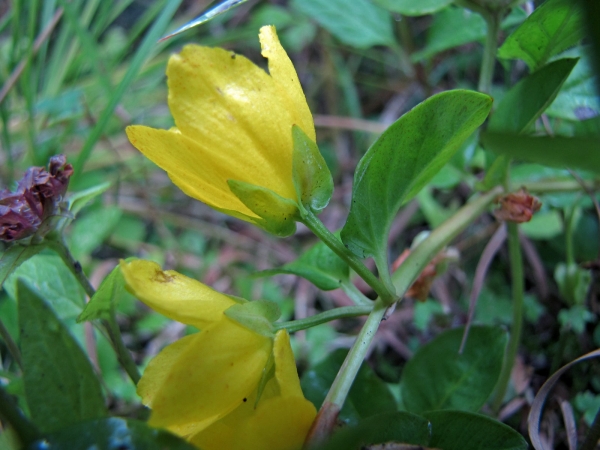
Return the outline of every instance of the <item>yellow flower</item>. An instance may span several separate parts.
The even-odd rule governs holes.
[[[234,300],[211,289],[199,282],[172,271],[162,271],[158,265],[149,261],[135,260],[130,262],[121,261],[121,267],[128,289],[142,301],[155,310],[171,318],[201,328],[200,332],[183,338],[167,347],[149,363],[138,385],[138,392],[144,404],[152,409],[149,425],[167,429],[186,438],[203,450],[245,450],[250,449],[299,450],[316,414],[315,408],[302,394],[287,331],[281,330],[272,336],[263,335],[241,325],[224,314],[225,310],[237,304]],[[260,389],[263,373],[268,373],[271,361],[274,366],[274,376]]]
[[[187,194],[220,211],[258,225],[273,233],[281,235],[291,234],[295,228],[294,218],[298,215],[299,194],[293,180],[292,170],[294,142],[292,136],[292,127],[296,124],[315,146],[315,133],[313,120],[293,65],[279,41],[274,26],[267,26],[260,29],[261,54],[268,59],[269,74],[244,57],[223,49],[187,45],[181,53],[170,58],[167,70],[169,93],[169,106],[175,122],[175,129],[161,130],[140,126],[128,126],[127,134],[131,143],[147,157],[167,172],[172,181]]]

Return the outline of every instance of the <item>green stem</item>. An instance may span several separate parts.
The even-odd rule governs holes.
[[[40,432],[34,424],[30,422],[18,408],[12,398],[0,384],[0,418],[9,423],[21,442],[24,448],[29,448],[30,444],[31,444],[42,437]]]
[[[496,55],[498,46],[498,38],[500,29],[501,15],[497,13],[490,12],[482,15],[486,21],[487,27],[487,32],[478,86],[478,91],[485,93],[490,93],[496,59]]]
[[[460,209],[452,216],[431,232],[427,238],[417,245],[407,258],[393,274],[392,279],[398,296],[402,297],[410,287],[414,281],[433,258],[461,232],[479,216],[483,213],[502,191],[502,187],[496,187],[467,204]]]
[[[313,327],[337,319],[354,317],[366,315],[372,311],[373,307],[372,305],[368,306],[353,306],[341,307],[330,310],[302,319],[276,323],[274,324],[275,330],[285,329],[291,333]]]
[[[397,299],[376,276],[364,265],[362,261],[350,252],[340,241],[336,236],[332,234],[312,212],[308,211],[304,211],[301,220],[312,232],[351,267],[377,294],[385,303],[389,305]]]
[[[357,338],[349,352],[332,385],[323,404],[332,404],[341,410],[353,382],[365,358],[376,332],[388,306],[382,299],[378,299],[375,304]]]
[[[129,351],[123,343],[122,336],[119,328],[113,313],[110,319],[104,320],[102,322],[108,333],[112,343],[121,364],[132,381],[137,385],[141,377],[136,364],[133,360]]]
[[[4,340],[9,352],[12,356],[19,367],[23,370],[22,360],[20,351],[17,345],[10,334],[4,323],[0,320],[0,336]]]
[[[114,311],[111,311],[111,318],[102,322],[107,331],[114,349],[120,362],[132,381],[136,384],[141,377],[134,361],[133,360],[129,351],[124,344],[122,338],[118,325],[117,325]],[[96,291],[84,273],[80,264],[72,255],[67,246],[62,236],[58,236],[48,241],[49,246],[58,254],[82,287],[87,295],[90,299],[95,295]]]
[[[356,305],[363,306],[368,306],[372,308],[373,301],[364,295],[352,282],[348,281],[343,281],[340,286],[341,288],[346,294]]]
[[[522,186],[532,193],[543,193],[566,192],[576,192],[588,189],[592,191],[600,189],[600,180],[586,180],[583,184],[573,180],[543,180],[539,181],[520,183],[515,183],[511,186],[510,191],[518,190]]]
[[[512,370],[517,354],[521,338],[523,319],[524,287],[524,282],[523,263],[518,233],[518,226],[514,223],[507,223],[509,252],[512,285],[513,313],[512,327],[503,365],[500,375],[493,401],[493,407],[495,411],[498,411],[502,405],[508,386]]]

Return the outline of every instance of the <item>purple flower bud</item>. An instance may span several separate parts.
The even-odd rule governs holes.
[[[0,240],[8,242],[25,238],[35,234],[42,222],[55,213],[58,204],[67,190],[69,179],[73,172],[72,166],[66,163],[65,155],[56,155],[50,159],[48,171],[41,167],[30,167],[18,183],[16,191],[12,192],[5,190],[0,191]]]

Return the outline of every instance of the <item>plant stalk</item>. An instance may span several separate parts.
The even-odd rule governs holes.
[[[515,223],[507,223],[508,239],[512,286],[513,310],[512,328],[506,351],[503,365],[497,385],[492,404],[495,411],[499,411],[502,405],[510,380],[512,370],[518,351],[520,343],[523,320],[524,286],[524,281],[523,262],[518,233],[518,225]]]
[[[490,12],[482,15],[487,23],[487,33],[486,37],[478,87],[478,91],[489,94],[491,89],[498,46],[498,41],[501,19],[501,15],[496,12]]]
[[[579,450],[594,450],[597,448],[597,444],[600,438],[600,411],[599,409],[595,416],[594,420],[586,437]]]
[[[462,207],[452,216],[431,232],[428,237],[421,242],[410,254],[400,266],[392,275],[392,279],[398,296],[402,297],[410,287],[414,281],[433,258],[461,232],[480,215],[483,213],[502,191],[502,187],[498,186]]]
[[[274,325],[275,330],[285,329],[291,333],[310,328],[337,319],[355,317],[366,315],[372,311],[373,307],[372,305],[366,305],[364,306],[351,306],[341,307],[330,310],[302,319],[276,323]]]
[[[0,418],[9,423],[21,442],[24,448],[29,448],[30,444],[31,444],[42,437],[40,432],[37,427],[26,418],[16,405],[14,400],[6,391],[2,385],[0,385]]]
[[[114,311],[111,311],[111,318],[107,320],[103,320],[102,323],[106,330],[119,360],[132,381],[137,384],[141,376],[135,363],[133,360],[129,351],[124,344],[122,338],[115,316]],[[80,264],[73,256],[69,250],[62,236],[59,236],[54,239],[49,241],[49,246],[58,254],[82,287],[87,295],[90,299],[95,295],[96,291],[84,273]]]
[[[365,266],[361,260],[350,252],[340,241],[336,236],[332,234],[316,216],[311,211],[303,211],[301,221],[326,245],[348,264],[377,294],[382,300],[382,301],[388,305],[392,304],[396,299],[395,295],[387,289],[385,285]]]

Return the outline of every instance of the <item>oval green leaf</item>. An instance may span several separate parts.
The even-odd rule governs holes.
[[[324,243],[319,242],[302,255],[298,259],[279,268],[259,272],[253,276],[270,276],[278,274],[292,274],[302,277],[306,279],[322,290],[333,290],[339,288],[343,282],[349,280],[349,266],[328,247]]]
[[[528,450],[528,444],[520,434],[510,427],[493,419],[482,415],[460,411],[433,411],[422,415],[430,421],[432,429],[432,435],[429,446],[446,450]]]
[[[73,337],[36,290],[25,281],[18,279],[17,291],[21,347],[22,354],[25,392],[32,419],[42,431],[53,431],[82,421],[101,418],[106,415],[101,387],[88,359]]]
[[[460,146],[484,121],[489,113],[492,103],[491,97],[476,92],[464,90],[452,90],[435,95],[406,113],[386,130],[361,159],[355,171],[352,200],[349,217],[341,233],[342,242],[354,253],[360,257],[385,255],[388,232],[392,222],[401,205],[415,195],[443,166],[453,155]]]
[[[195,447],[169,432],[149,427],[145,422],[114,417],[105,419],[84,422],[53,432],[40,441],[30,445],[27,450],[67,450],[80,449],[115,450],[195,450]]]
[[[539,69],[553,56],[576,44],[583,36],[582,31],[583,27],[578,2],[570,0],[547,0],[530,15],[528,19],[507,38],[498,52],[498,57],[506,59],[521,59],[529,66],[532,71]]]
[[[402,400],[407,410],[418,414],[425,411],[452,409],[475,412],[481,408],[493,390],[500,374],[508,334],[499,328],[484,326],[476,326],[471,329],[469,337],[462,354],[458,354],[463,333],[463,327],[446,331],[418,350],[405,367],[402,375],[401,386]]]
[[[418,16],[431,14],[443,9],[452,3],[452,0],[422,0],[418,1],[410,0],[375,0],[375,2],[390,11],[410,16]]]
[[[389,412],[376,415],[362,421],[356,426],[343,428],[332,436],[330,440],[314,450],[358,450],[370,448],[370,445],[383,444],[390,442],[407,444],[422,447],[428,445],[430,438],[429,422],[425,419],[407,412]],[[394,446],[390,448],[401,448]]]
[[[395,46],[395,42],[392,25],[392,18],[389,12],[368,0],[292,0],[292,6],[297,10],[309,16],[342,42],[353,47],[365,49],[377,45]]]

